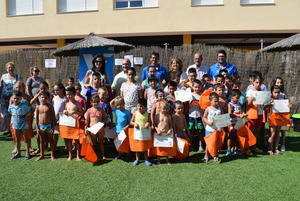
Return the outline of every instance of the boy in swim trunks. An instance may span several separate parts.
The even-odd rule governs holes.
[[[185,139],[189,140],[188,129],[188,128],[184,113],[183,112],[183,103],[180,101],[176,101],[174,102],[175,110],[175,114],[172,115],[173,126],[176,137],[184,138]]]
[[[44,92],[41,92],[39,97],[40,105],[37,105],[35,110],[36,120],[36,124],[37,132],[40,144],[40,155],[37,159],[37,161],[40,160],[44,159],[45,143],[47,140],[50,142],[51,150],[51,160],[55,160],[54,151],[54,141],[53,143],[54,126],[56,121],[55,114],[53,106],[49,103],[49,97],[48,93]]]

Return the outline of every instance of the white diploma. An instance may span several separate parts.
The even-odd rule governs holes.
[[[216,127],[219,128],[228,127],[226,126],[231,125],[231,119],[229,113],[224,114],[218,115],[213,117],[213,122]]]
[[[105,127],[105,137],[109,138],[114,139],[118,136],[117,135],[115,131],[115,129],[110,129],[112,128]]]
[[[134,140],[144,141],[152,139],[151,138],[150,129],[148,128],[144,128],[138,127],[140,128],[134,128]]]
[[[238,130],[245,125],[248,120],[247,118],[236,118],[238,119],[234,127],[234,129]]]
[[[114,143],[117,150],[119,150],[119,148],[123,142],[126,138],[127,137],[123,129],[117,136],[114,140]]]
[[[178,90],[174,92],[175,94],[175,99],[182,102],[187,102],[191,100],[192,100],[192,96],[191,92],[183,90]]]
[[[270,103],[271,93],[267,91],[255,91],[254,95],[255,95],[253,103],[257,105],[261,105],[268,104]]]
[[[287,99],[283,99],[285,100],[273,100],[273,104],[274,102],[272,109],[273,113],[289,113],[290,111],[289,104],[289,100]]]
[[[71,127],[75,127],[76,125],[76,121],[75,117],[66,115],[62,113],[60,113],[59,116],[59,125],[67,126]]]
[[[161,135],[155,134],[154,137],[154,147],[173,147],[173,137],[174,139],[173,135]]]
[[[181,140],[183,139],[177,138],[177,150],[181,153],[183,154],[184,152],[185,141]]]
[[[98,122],[98,123],[88,128],[87,127],[87,131],[91,132],[91,133],[96,135],[99,131],[104,125],[102,122]]]

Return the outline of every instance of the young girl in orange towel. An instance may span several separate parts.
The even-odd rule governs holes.
[[[100,99],[98,95],[93,95],[91,98],[91,103],[90,103],[92,107],[87,110],[84,116],[85,116],[86,120],[85,121],[86,129],[100,122],[104,123],[105,112],[99,106]],[[87,135],[88,134],[92,141],[93,145],[95,151],[98,156],[98,159],[102,158],[105,159],[104,154],[104,142],[103,144],[104,136],[104,132],[103,128],[99,130],[97,134],[90,133],[90,132],[86,130]]]
[[[284,125],[284,116],[289,116],[289,114],[284,115],[284,113],[274,113],[271,107],[270,109],[269,123],[270,129],[270,134],[271,134],[268,140],[269,144],[268,150],[268,154],[272,155],[274,154],[279,155],[283,153],[279,150],[280,133],[281,127],[283,122]],[[281,90],[279,86],[272,86],[271,89],[272,96],[270,97],[274,100],[283,100],[284,98],[285,97],[281,96]],[[289,123],[289,117],[285,122]]]
[[[67,99],[64,110],[63,111],[64,114],[70,116],[75,116],[76,121],[76,125],[75,128],[68,128],[68,132],[62,132],[61,127],[60,125],[60,133],[61,137],[65,138],[65,143],[68,150],[68,161],[72,160],[72,143],[73,139],[75,142],[76,154],[76,158],[78,162],[80,159],[80,146],[79,139],[81,134],[79,126],[79,120],[83,115],[82,107],[81,106],[75,99],[75,97],[76,91],[74,87],[67,87],[66,90],[66,95]]]
[[[263,118],[265,106],[263,105],[257,105],[252,102],[255,100],[255,92],[258,91],[262,91],[261,87],[263,79],[260,75],[257,75],[252,78],[252,87],[247,91],[246,95],[247,99],[247,103],[246,114],[247,114],[249,119],[248,123],[249,127],[256,137],[257,139],[258,144],[262,145],[264,144],[263,140],[264,142],[263,136],[264,138],[263,129],[264,124],[263,122]],[[263,153],[263,150],[259,149],[258,147],[254,146],[253,149],[256,153]],[[247,155],[251,155],[250,151]]]
[[[161,104],[160,112],[156,114],[155,115],[154,117],[155,133],[159,135],[172,135],[174,139],[174,135],[172,120],[171,116],[169,113],[169,109],[167,105],[168,104],[163,104],[162,106]],[[173,147],[154,147],[154,154],[158,156],[158,160],[157,164],[160,164],[160,157],[162,156],[166,156],[167,165],[168,164],[170,164],[169,159],[170,156],[176,156],[176,151],[177,151],[175,143],[175,140],[174,140]]]
[[[223,113],[222,112],[219,102],[219,97],[217,93],[214,92],[210,94],[209,98],[210,102],[210,106],[206,109],[203,116],[203,120],[206,125],[205,128],[205,136],[208,136],[217,130],[222,130],[215,127],[215,126],[213,122],[213,117],[214,117]],[[211,155],[208,150],[208,144],[205,151],[205,154],[204,161],[207,163],[210,157],[212,157],[213,157],[214,161],[219,162],[220,162],[218,155],[214,156],[211,156]]]
[[[147,128],[149,129],[151,125],[150,121],[149,114],[147,111],[147,101],[144,99],[140,99],[138,102],[137,106],[137,110],[133,115],[131,120],[130,125],[134,126],[136,129]],[[149,161],[148,156],[148,155],[147,151],[149,150],[145,150],[144,152],[136,152],[136,159],[133,163],[134,166],[138,165],[140,163],[141,157],[140,158],[141,153],[143,153],[145,159],[144,163],[146,166],[150,166],[153,164]],[[145,141],[139,141],[139,143],[148,143]]]

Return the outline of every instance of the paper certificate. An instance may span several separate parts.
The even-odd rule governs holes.
[[[253,103],[257,105],[261,105],[268,104],[270,103],[271,93],[267,91],[255,91],[254,96],[255,99],[254,99]]]
[[[183,154],[184,152],[185,141],[181,140],[183,139],[177,138],[177,150],[181,153]]]
[[[75,117],[66,115],[62,113],[60,113],[59,116],[59,125],[67,126],[71,127],[75,127],[76,125],[76,121]]]
[[[91,133],[96,135],[99,131],[104,125],[102,122],[98,122],[98,123],[88,128],[87,127],[87,131],[91,132]]]
[[[190,102],[188,101],[192,100],[192,96],[191,92],[183,90],[179,90],[174,92],[175,94],[175,99],[182,102]]]
[[[173,135],[163,135],[155,134],[154,137],[154,147],[173,147],[173,137],[174,139]]]
[[[117,150],[119,150],[120,147],[123,142],[126,138],[127,137],[125,132],[124,131],[123,129],[117,136],[114,140],[114,143]]]
[[[285,100],[273,100],[273,107],[272,109],[273,113],[289,113],[290,111],[289,104],[289,100],[287,99],[283,99]]]
[[[234,127],[234,129],[238,130],[245,125],[248,120],[247,118],[236,118],[238,119]]]
[[[219,128],[228,127],[226,126],[231,125],[231,119],[229,113],[224,114],[218,115],[213,117],[213,122],[216,127]]]
[[[113,129],[106,127],[105,130],[105,137],[109,138],[114,139],[118,136],[117,135],[114,129]]]
[[[134,140],[144,141],[152,139],[151,138],[150,129],[148,128],[143,128],[139,127],[141,128],[134,128]]]

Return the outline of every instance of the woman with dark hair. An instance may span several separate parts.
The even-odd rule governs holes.
[[[93,59],[92,64],[93,65],[92,69],[88,70],[86,73],[83,83],[86,88],[92,85],[92,77],[94,73],[98,73],[100,74],[101,84],[102,86],[107,83],[107,75],[105,69],[105,59],[103,55],[102,54],[98,54],[100,55],[96,55]]]
[[[39,76],[40,71],[38,67],[36,66],[30,68],[31,77],[28,78],[26,82],[26,92],[32,99],[39,91],[39,87],[42,82],[44,82],[44,79],[40,77]]]

